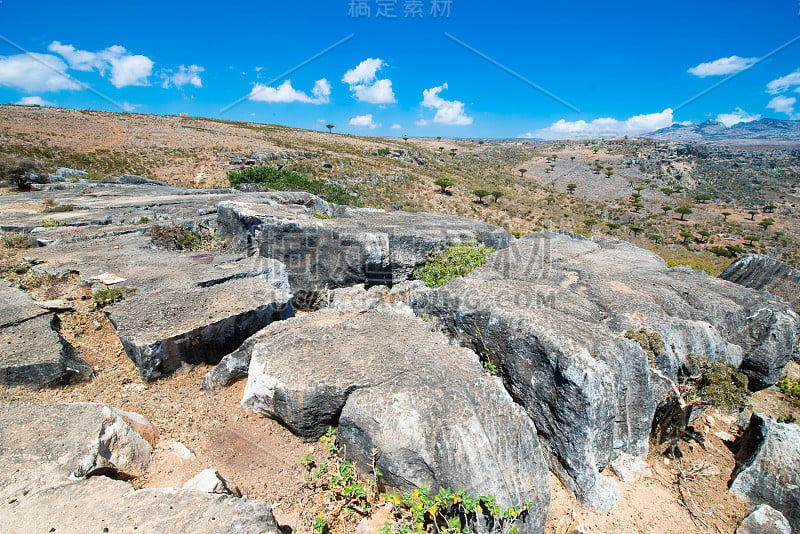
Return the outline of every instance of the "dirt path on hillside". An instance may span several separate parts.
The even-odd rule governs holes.
[[[112,122],[105,119],[101,119],[112,129],[112,138],[110,141],[103,143],[81,150],[81,153],[88,154],[97,150],[102,149],[109,148],[120,142],[122,138],[122,136],[118,126]]]

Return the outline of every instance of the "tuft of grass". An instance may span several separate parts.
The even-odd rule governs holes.
[[[26,249],[30,247],[30,243],[27,235],[23,234],[12,233],[3,235],[2,240],[2,244],[5,248],[12,249]]]
[[[71,212],[74,210],[74,206],[70,204],[64,204],[66,205],[61,205],[47,206],[44,208],[42,213],[56,213]]]
[[[655,332],[642,328],[636,330],[629,330],[625,333],[625,337],[637,342],[648,355],[648,360],[652,366],[655,360],[655,357],[664,350],[665,346],[661,335]]]
[[[322,220],[331,220],[337,218],[333,215],[331,215],[320,212],[314,212],[313,215],[314,218]]]
[[[123,300],[128,296],[136,292],[136,288],[126,287],[112,287],[114,288],[101,289],[94,293],[93,297],[95,308],[99,309]]]
[[[439,287],[456,278],[463,276],[484,265],[489,255],[494,252],[494,249],[476,241],[468,241],[463,243],[451,245],[440,254],[432,256],[425,265],[414,273],[416,278],[424,282],[426,286],[433,288]]]
[[[46,228],[53,228],[62,225],[63,223],[62,221],[52,218],[45,218],[47,219],[43,219],[40,223],[40,226]]]
[[[311,193],[319,196],[327,201],[342,205],[361,205],[358,201],[354,198],[342,187],[319,180],[307,178],[296,172],[285,169],[278,169],[267,166],[255,166],[228,173],[228,179],[232,187],[237,187],[242,184],[248,183],[260,185],[274,190],[285,191],[302,191]]]

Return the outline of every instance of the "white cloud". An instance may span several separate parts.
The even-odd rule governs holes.
[[[393,124],[391,127],[391,129],[396,130],[402,129],[402,126],[399,124]]]
[[[726,127],[730,127],[736,124],[752,122],[760,119],[762,115],[756,114],[749,114],[741,108],[737,108],[736,110],[730,113],[724,113],[717,116],[716,120],[722,122]]]
[[[188,67],[180,65],[176,73],[169,69],[164,69],[160,71],[158,75],[162,78],[162,87],[166,89],[172,86],[179,87],[189,84],[197,88],[202,88],[202,80],[200,75],[205,69],[197,65],[191,65]]]
[[[27,96],[20,99],[16,104],[30,106],[34,105],[43,106],[54,106],[55,104],[54,102],[46,101],[42,97],[38,96]]]
[[[377,79],[377,73],[385,64],[380,58],[368,58],[363,61],[353,69],[347,71],[341,80],[350,86],[350,90],[354,93],[355,98],[359,101],[375,104],[392,104],[397,102],[393,92],[391,79]]]
[[[422,127],[427,126],[431,123],[423,118],[421,118],[415,122],[415,125],[420,126]]]
[[[743,71],[752,66],[757,62],[759,58],[743,58],[736,55],[718,59],[712,62],[702,63],[687,70],[689,73],[702,78],[708,76],[725,75],[732,74]]]
[[[795,97],[777,96],[767,104],[768,108],[773,110],[779,113],[784,113],[791,116],[794,114],[794,106],[797,100]]]
[[[349,123],[351,126],[364,127],[368,128],[373,129],[380,127],[379,122],[378,124],[374,123],[372,114],[366,114],[368,115],[357,116],[350,119]]]
[[[12,87],[17,88],[29,93],[65,90],[78,90],[82,88],[77,82],[73,80],[66,74],[67,64],[58,57],[47,54],[30,53],[4,57],[0,55],[0,86]]]
[[[800,86],[800,70],[772,81],[767,84],[767,91],[772,94],[776,94],[784,92],[795,86]]]
[[[295,102],[315,104],[326,104],[330,102],[331,87],[327,79],[323,78],[315,82],[312,92],[312,97],[304,92],[294,89],[291,84],[291,80],[286,80],[277,88],[256,83],[248,97],[248,100],[272,103],[288,103]]]
[[[533,138],[556,139],[617,137],[628,135],[634,136],[664,128],[673,124],[673,110],[668,108],[659,113],[646,114],[634,116],[622,121],[612,118],[601,118],[588,122],[582,120],[569,122],[562,119],[545,128],[524,134],[520,137]]]
[[[98,52],[93,52],[82,50],[78,50],[72,45],[66,45],[54,40],[47,49],[61,55],[69,64],[70,68],[81,71],[97,71],[103,76],[110,71],[110,81],[117,88],[149,85],[148,79],[152,72],[154,62],[146,56],[131,54],[123,47],[119,45],[114,45]]]
[[[473,123],[473,118],[466,115],[463,102],[457,101],[448,101],[443,99],[438,95],[442,91],[448,89],[448,84],[446,82],[441,86],[423,90],[423,100],[421,103],[422,107],[436,109],[436,114],[433,119],[434,123],[449,125],[469,125]]]

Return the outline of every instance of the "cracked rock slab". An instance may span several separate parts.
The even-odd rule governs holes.
[[[87,379],[93,374],[92,368],[79,356],[77,352],[58,332],[58,319],[55,314],[42,308],[24,291],[5,285],[0,285],[0,384],[11,386],[49,387],[63,385]]]
[[[532,501],[533,511],[520,531],[542,533],[549,500],[548,472],[532,421],[507,393],[499,379],[486,375],[474,352],[450,344],[449,340],[420,319],[383,308],[358,314],[325,310],[271,325],[254,337],[250,367],[242,405],[255,412],[276,419],[298,435],[311,440],[322,435],[329,426],[338,426],[337,443],[342,451],[363,470],[379,469],[386,485],[407,491],[424,485],[437,492],[439,487],[462,488],[475,496],[494,495],[504,508]]]
[[[223,201],[218,207],[218,222],[221,233],[231,238],[238,249],[256,251],[262,256],[279,260],[288,267],[290,282],[296,293],[317,291],[360,284],[393,286],[409,279],[414,270],[424,265],[430,254],[440,252],[450,244],[476,240],[496,249],[506,248],[515,239],[503,229],[483,222],[445,214],[377,210],[332,205],[323,219],[312,207],[293,205],[270,205]]]
[[[38,264],[36,269],[53,274],[76,271],[85,285],[93,284],[92,277],[104,272],[111,272],[127,280],[119,285],[134,288],[135,292],[104,310],[115,327],[126,352],[138,367],[143,379],[152,380],[172,373],[184,364],[217,364],[223,356],[236,350],[244,340],[270,323],[293,315],[292,298],[284,266],[275,260],[214,252],[182,252],[161,250],[153,247],[148,236],[131,234],[96,239],[88,242],[61,243],[32,251],[25,258]]]

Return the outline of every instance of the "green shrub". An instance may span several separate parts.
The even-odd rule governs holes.
[[[209,232],[205,231],[191,231],[181,226],[173,224],[166,226],[154,225],[148,230],[147,235],[150,236],[154,244],[159,247],[171,250],[192,251],[202,251],[221,250],[224,244],[220,238]]]
[[[777,385],[782,391],[785,397],[791,402],[800,408],[800,379],[794,380],[790,380],[787,378],[782,378]]]
[[[387,156],[390,154],[390,150],[387,148],[380,148],[382,149],[378,149],[378,155],[383,156]]]
[[[337,218],[333,215],[332,215],[320,212],[315,212],[312,214],[314,218],[322,220],[331,220]]]
[[[694,354],[688,354],[687,363],[698,371],[684,385],[690,393],[695,393],[712,402],[714,406],[730,409],[737,409],[743,405],[749,396],[747,377],[734,366],[723,362],[713,361]]]
[[[414,273],[416,278],[423,281],[426,286],[433,288],[439,287],[456,278],[463,276],[484,265],[489,255],[494,252],[494,249],[476,241],[470,241],[451,245],[441,253],[431,257],[423,267]]]
[[[70,212],[74,210],[74,206],[70,204],[63,205],[58,205],[46,207],[44,208],[43,213],[55,213]]]
[[[267,166],[255,166],[228,173],[228,179],[232,187],[247,183],[260,185],[274,190],[285,191],[303,191],[317,195],[330,202],[343,205],[360,205],[360,203],[355,199],[342,187],[319,180],[306,178],[296,172],[285,169],[278,169]]]
[[[120,301],[124,299],[128,296],[136,292],[136,288],[126,287],[114,287],[112,288],[102,289],[94,293],[93,297],[94,303],[96,308],[102,308]]]
[[[52,218],[46,218],[48,219],[44,219],[40,222],[40,226],[46,228],[53,228],[62,225],[63,223],[62,221]]]

